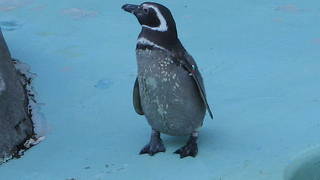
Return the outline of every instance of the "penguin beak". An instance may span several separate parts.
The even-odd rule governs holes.
[[[135,13],[139,7],[139,5],[127,4],[123,5],[122,8],[123,10],[128,12],[131,13],[135,14]]]

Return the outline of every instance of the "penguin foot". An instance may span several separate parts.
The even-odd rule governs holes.
[[[159,152],[165,152],[166,150],[160,137],[160,133],[157,131],[153,130],[151,137],[150,142],[146,145],[144,147],[140,152],[139,154],[149,154],[151,156]]]
[[[188,144],[184,146],[173,153],[180,154],[180,158],[182,158],[190,156],[195,157],[197,154],[198,150],[197,143],[191,143],[193,144]]]
[[[197,153],[198,153],[197,138],[197,133],[193,133],[188,141],[186,145],[175,151],[174,153],[179,154],[180,154],[180,158],[184,158],[189,156],[196,157]]]
[[[165,148],[162,142],[163,141],[161,141],[156,143],[152,142],[151,142],[144,147],[140,152],[140,154],[150,154],[148,155],[152,156],[157,153],[160,152],[165,152]]]

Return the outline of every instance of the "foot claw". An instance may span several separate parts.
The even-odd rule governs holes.
[[[139,154],[150,154],[148,155],[152,156],[157,153],[160,152],[165,152],[166,150],[162,142],[163,141],[158,141],[160,142],[151,142],[148,144],[141,150]]]
[[[197,143],[191,143],[189,144],[188,144],[175,151],[174,153],[179,154],[180,154],[180,158],[182,158],[190,156],[195,157],[197,155],[198,151]]]

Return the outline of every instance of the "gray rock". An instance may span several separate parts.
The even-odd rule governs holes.
[[[8,49],[2,34],[0,30],[0,162],[8,158],[16,156],[18,152],[23,146],[26,141],[31,138],[34,133],[33,126],[30,115],[28,111],[28,101],[27,92],[24,87],[23,81],[19,74],[15,68]]]

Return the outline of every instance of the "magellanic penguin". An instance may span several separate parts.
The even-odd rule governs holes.
[[[136,48],[136,56],[138,67],[138,76],[135,82],[133,90],[133,102],[135,111],[140,115],[144,115],[152,128],[152,132],[150,141],[139,153],[153,155],[158,152],[164,152],[165,148],[160,137],[160,133],[176,136],[191,135],[186,145],[175,151],[182,158],[189,156],[195,157],[198,151],[197,142],[198,134],[198,130],[202,125],[206,110],[208,110],[210,116],[212,119],[212,114],[207,101],[203,81],[195,61],[185,49],[178,38],[175,22],[169,9],[160,4],[151,2],[145,2],[139,5],[126,4],[122,6],[122,9],[135,15],[142,27],[142,29],[138,37]]]

